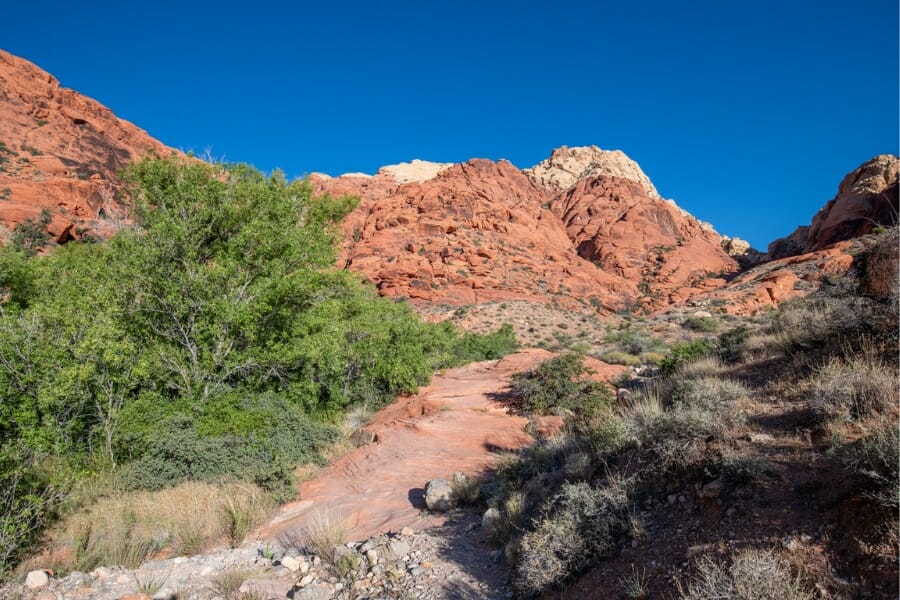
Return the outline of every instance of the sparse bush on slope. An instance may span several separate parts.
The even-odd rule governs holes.
[[[696,577],[686,585],[679,584],[679,594],[682,600],[712,600],[727,599],[754,600],[812,600],[813,596],[802,584],[797,576],[791,573],[790,567],[786,560],[780,558],[771,551],[761,550],[745,550],[735,555],[727,566],[706,557],[700,560]]]

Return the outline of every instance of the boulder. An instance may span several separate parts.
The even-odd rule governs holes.
[[[437,512],[446,512],[456,506],[456,499],[452,488],[449,482],[443,479],[435,479],[428,482],[425,487],[425,501],[428,509]]]
[[[28,573],[25,580],[25,585],[28,589],[35,590],[43,588],[49,584],[49,576],[47,572],[43,570],[33,570]]]

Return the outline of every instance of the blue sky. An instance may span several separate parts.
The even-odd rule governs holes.
[[[72,2],[5,0],[0,47],[35,62],[69,86],[101,102],[167,144],[269,169],[279,167],[294,177],[310,172],[375,171],[378,166],[413,159],[460,161],[472,157],[507,158],[520,167],[532,166],[559,145],[589,145],[621,149],[638,161],[662,193],[724,233],[749,239],[757,248],[805,223],[833,195],[842,176],[877,153],[898,153],[898,6],[896,0],[818,1],[548,2],[432,1],[344,2]]]

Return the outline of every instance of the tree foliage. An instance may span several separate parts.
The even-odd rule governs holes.
[[[422,323],[406,304],[383,299],[354,274],[334,268],[336,233],[333,226],[355,206],[355,198],[314,197],[310,183],[289,180],[277,172],[268,177],[249,167],[213,165],[173,158],[148,158],[126,170],[127,192],[136,212],[135,226],[103,244],[69,244],[42,258],[12,246],[0,250],[0,450],[55,457],[52,461],[26,460],[29,470],[71,473],[114,470],[125,488],[160,488],[187,479],[234,478],[252,480],[283,495],[288,489],[294,464],[315,459],[334,434],[329,425],[354,403],[373,408],[428,381],[434,370],[470,360],[496,358],[516,347],[511,327],[490,336],[460,335],[451,325]]]

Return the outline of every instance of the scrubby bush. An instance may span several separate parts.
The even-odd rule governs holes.
[[[900,507],[900,430],[895,422],[886,419],[877,423],[870,433],[845,450],[842,457],[845,464],[855,472],[861,475],[870,482],[872,490],[868,494],[878,502],[896,512]]]
[[[585,420],[607,409],[612,405],[612,391],[606,384],[585,379],[589,371],[583,364],[584,356],[573,353],[567,353],[546,361],[531,371],[515,374],[511,381],[511,392],[517,400],[518,406],[523,412],[530,414],[572,413]]]
[[[698,316],[691,316],[685,321],[684,326],[688,329],[699,332],[708,333],[715,332],[719,326],[718,320],[712,317]]]
[[[524,535],[519,546],[514,582],[520,591],[528,595],[537,595],[577,574],[598,559],[610,556],[628,530],[628,499],[627,486],[621,482],[594,488],[586,483],[566,484],[546,505],[533,530]]]
[[[744,347],[750,334],[746,326],[742,325],[720,334],[717,339],[716,344],[719,356],[727,363],[733,363],[739,360],[742,356],[744,351]]]
[[[767,550],[745,550],[735,555],[727,566],[707,557],[702,558],[697,567],[697,574],[687,585],[679,584],[679,596],[684,600],[717,600],[727,598],[746,600],[812,600],[813,596],[802,584],[799,577],[791,573],[790,566],[786,560]]]
[[[874,356],[856,356],[848,361],[833,359],[819,369],[812,377],[810,402],[813,410],[823,421],[838,419],[855,420],[883,411],[897,402],[897,378],[895,373]]]
[[[667,410],[649,419],[636,427],[635,436],[639,440],[646,468],[657,474],[686,473],[705,467],[711,460],[709,442],[721,437],[726,428],[716,413],[700,408],[686,408]]]
[[[704,339],[700,339],[694,341],[680,344],[673,347],[669,355],[660,364],[661,373],[666,376],[674,374],[683,363],[712,353],[713,349],[710,343]]]
[[[633,354],[617,350],[609,351],[601,355],[601,360],[610,364],[616,364],[630,366],[635,366],[641,364],[641,358]]]

